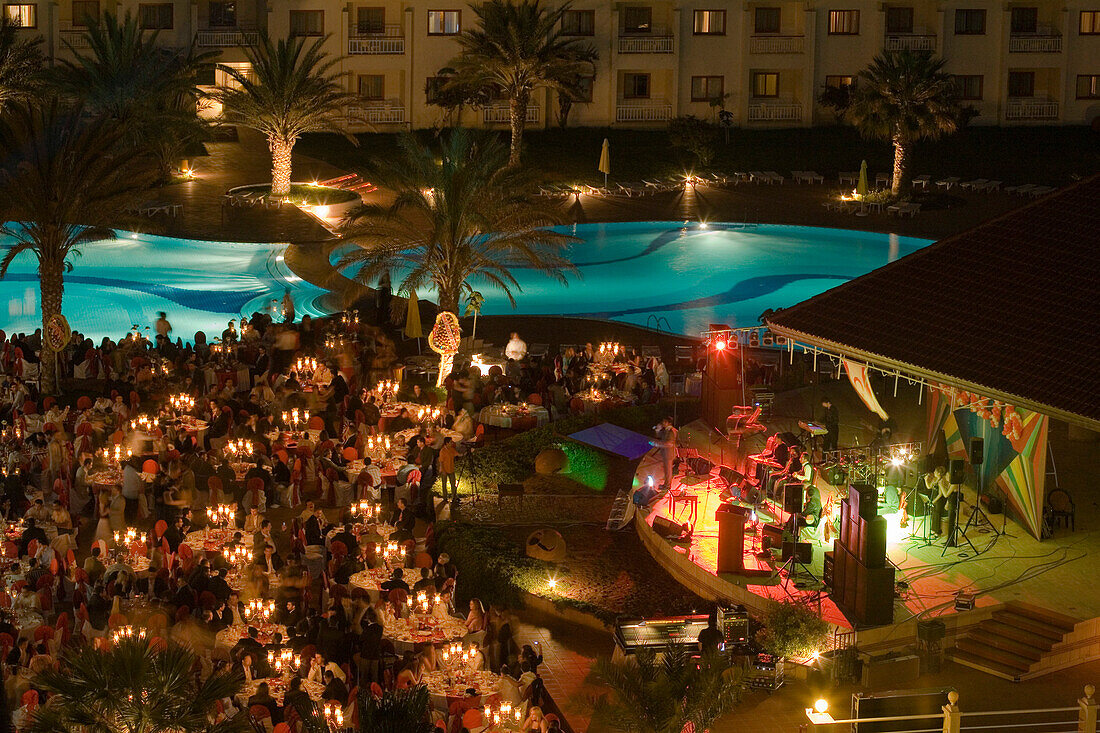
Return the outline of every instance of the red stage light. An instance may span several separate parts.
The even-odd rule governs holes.
[[[725,349],[727,345],[726,341],[723,339],[718,339],[715,344],[715,348],[720,351]]]

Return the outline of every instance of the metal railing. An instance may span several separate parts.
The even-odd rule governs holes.
[[[932,34],[891,34],[886,36],[884,44],[884,50],[889,51],[935,51],[936,47],[936,35]]]
[[[1009,43],[1009,53],[1060,53],[1062,49],[1062,36],[1055,34],[1020,34],[1010,36]]]
[[[60,29],[59,36],[63,46],[65,42],[75,49],[84,49],[89,48],[89,41],[85,29]]]
[[[1046,99],[1009,99],[1006,108],[1005,117],[1009,120],[1050,120],[1057,119],[1059,115],[1059,106],[1058,102]]]
[[[350,31],[348,41],[348,54],[353,55],[396,55],[405,53],[405,41],[399,24],[384,25],[384,30],[376,33],[362,33],[358,31],[358,27],[353,25]]]
[[[623,35],[619,35],[618,54],[672,54],[674,50],[674,37],[670,35]]]
[[[672,115],[672,105],[668,103],[655,101],[646,103],[621,103],[616,106],[616,122],[655,122],[668,121]]]
[[[252,30],[228,29],[203,29],[196,32],[196,45],[200,47],[224,47],[247,46],[257,44],[259,37],[258,31]]]
[[[509,124],[511,120],[510,106],[506,104],[499,104],[486,107],[483,110],[483,123],[488,124]],[[538,123],[540,120],[540,106],[533,104],[528,104],[526,112],[526,123]]]
[[[749,104],[748,113],[748,121],[770,121],[799,122],[802,118],[802,108],[800,103],[792,102],[755,102]]]
[[[353,123],[357,122],[371,124],[403,124],[405,120],[405,107],[400,101],[386,101],[374,103],[366,103],[362,105],[350,107],[348,113],[349,121]]]
[[[750,37],[749,50],[751,54],[799,54],[804,52],[804,35],[754,35]]]
[[[1095,689],[1091,684],[1084,687],[1084,697],[1078,699],[1075,706],[1069,707],[964,712],[959,709],[957,692],[948,693],[948,704],[941,707],[942,713],[901,716],[891,716],[836,720],[827,711],[805,710],[812,727],[847,725],[874,723],[877,730],[887,733],[960,733],[966,731],[997,731],[1024,730],[1036,733],[1097,733],[1097,702],[1094,698]],[[907,723],[891,731],[889,723]],[[914,731],[913,724],[922,726]],[[836,730],[833,726],[826,730]]]

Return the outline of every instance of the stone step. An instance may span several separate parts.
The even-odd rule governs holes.
[[[1050,650],[1057,642],[1042,636],[1037,635],[1028,630],[1016,626],[991,619],[982,622],[977,628],[1015,642],[1033,647],[1044,653]]]
[[[1074,630],[1079,620],[1069,616],[1047,609],[1015,601],[1008,604],[1008,610],[1016,614],[1061,630],[1066,634]]]
[[[979,627],[968,632],[964,638],[1032,660],[1033,662],[1038,661],[1049,648],[1041,648],[1024,641],[999,634],[993,629]]]
[[[994,612],[992,617],[995,621],[1012,626],[1056,643],[1061,641],[1065,635],[1065,630],[1020,614],[1010,609],[1003,609]]]
[[[1012,652],[998,648],[975,639],[965,637],[958,640],[956,647],[958,651],[1011,668],[1022,674],[1028,671],[1036,660],[1016,654]]]
[[[1001,678],[1016,682],[1019,681],[1019,673],[1016,669],[958,649],[951,649],[946,651],[946,656],[955,662]]]

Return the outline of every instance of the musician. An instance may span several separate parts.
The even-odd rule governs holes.
[[[804,491],[804,503],[801,512],[792,514],[788,521],[788,530],[792,536],[797,536],[799,528],[809,526],[817,527],[822,511],[822,504],[817,489],[812,486],[805,486]]]
[[[828,431],[823,440],[823,449],[825,452],[836,451],[838,446],[839,426],[839,411],[827,397],[820,402],[824,410],[822,421],[823,425]]]
[[[938,537],[942,535],[942,519],[945,506],[949,511],[948,517],[956,516],[960,494],[960,485],[950,483],[944,466],[937,466],[932,474],[925,477],[925,483],[932,491],[932,496],[930,518],[930,533]],[[949,532],[954,528],[949,527]]]
[[[781,471],[773,474],[769,479],[768,494],[774,498],[774,493],[778,487],[792,480],[806,481],[805,475],[807,467],[802,460],[802,451],[797,447],[789,447],[787,461]]]
[[[675,472],[674,464],[677,456],[678,434],[671,417],[665,415],[654,429],[656,438],[651,444],[660,449],[660,453],[664,472],[662,487],[671,490],[673,477]]]

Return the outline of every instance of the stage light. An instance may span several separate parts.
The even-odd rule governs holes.
[[[725,340],[720,338],[715,343],[715,348],[720,351],[725,350],[727,343]]]
[[[698,228],[704,230],[708,228],[708,226],[707,222],[703,221],[701,221],[698,226]]]
[[[817,700],[814,704],[814,711],[819,714],[823,714],[827,712],[829,707],[829,704],[827,700],[823,698]]]
[[[815,661],[819,659],[820,657],[820,651],[816,650],[812,653],[812,654],[810,658]]]
[[[901,467],[904,463],[904,459],[899,456],[892,457],[890,462],[892,466],[897,467]]]
[[[556,588],[557,580],[551,576],[548,581],[548,586],[549,590],[554,591]]]

